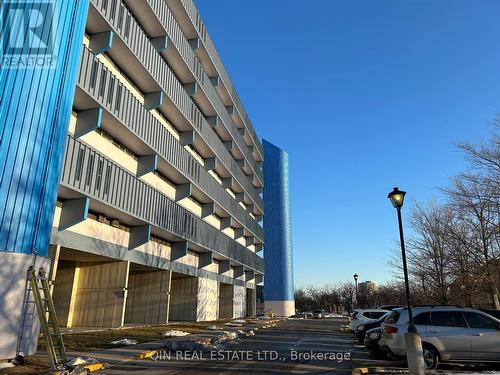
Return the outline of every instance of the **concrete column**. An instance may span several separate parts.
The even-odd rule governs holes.
[[[165,270],[142,270],[131,270],[129,274],[128,289],[125,313],[125,323],[142,324],[164,324],[168,322],[168,307],[170,287],[170,277],[171,271]]]
[[[234,318],[242,318],[246,316],[246,288],[243,286],[234,285]]]
[[[197,321],[210,321],[218,319],[219,301],[218,290],[219,292],[218,282],[215,280],[204,278],[198,278],[197,312]]]
[[[78,262],[76,266],[73,282],[72,293],[68,315],[67,327],[118,327],[123,326],[124,320],[129,268],[130,264],[128,261],[118,261],[116,262]]]
[[[54,289],[54,282],[56,277],[61,247],[60,245],[52,245],[52,243],[49,247],[49,259],[51,259],[51,265],[49,274],[49,282],[51,295],[53,295]]]

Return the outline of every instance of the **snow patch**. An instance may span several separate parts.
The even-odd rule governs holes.
[[[99,362],[94,358],[88,357],[84,358],[80,357],[78,357],[66,363],[70,366],[73,367],[75,367],[79,365],[84,365],[96,363]]]
[[[2,369],[14,367],[14,364],[6,362],[4,363],[0,363],[0,369]]]
[[[204,329],[209,330],[218,331],[222,331],[224,330],[221,326],[213,325],[211,326],[209,326]]]
[[[197,351],[202,351],[208,349],[212,349],[213,347],[211,340],[208,338],[200,338],[193,340],[177,340],[169,341],[163,348],[170,351],[188,351],[192,352]]]
[[[219,342],[222,342],[234,340],[238,338],[238,332],[230,331],[224,331],[219,337]]]
[[[130,339],[126,338],[125,339],[113,341],[109,344],[114,345],[123,345],[128,346],[133,345],[137,345],[138,342],[135,340]]]
[[[230,322],[229,322],[224,324],[224,325],[228,327],[241,327],[244,325],[240,323]]]
[[[163,332],[161,335],[164,337],[182,337],[190,335],[190,333],[178,330],[170,330],[172,331]]]
[[[255,334],[254,330],[242,331],[244,330],[238,330],[237,333],[241,336],[255,336]]]

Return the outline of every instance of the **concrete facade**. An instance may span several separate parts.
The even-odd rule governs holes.
[[[264,245],[263,214],[263,149],[198,13],[191,0],[150,1],[142,0],[125,1],[81,0],[75,9],[76,35],[67,36],[71,50],[59,53],[62,59],[67,52],[73,72],[62,73],[63,81],[49,86],[61,89],[67,99],[65,114],[53,114],[44,124],[58,123],[59,138],[52,147],[60,158],[48,166],[53,188],[42,203],[44,236],[30,242],[17,234],[33,232],[36,223],[28,222],[14,234],[11,223],[1,222],[0,254],[5,257],[13,248],[28,254],[36,248],[39,253],[38,262],[50,270],[53,296],[60,323],[68,327],[118,327],[128,324],[159,324],[174,320],[204,321],[255,314],[255,280],[263,281],[264,262],[259,253]],[[8,338],[0,349],[0,359],[32,353],[36,340],[20,351],[17,335],[25,308],[0,321],[0,335]],[[24,264],[10,292],[23,296],[25,275],[33,256],[25,255],[22,260],[12,257],[11,262]],[[0,282],[10,276],[3,265]],[[27,142],[19,142],[19,147],[34,148]],[[8,196],[0,191],[7,201],[21,198]],[[22,238],[22,243],[16,244],[13,238]],[[10,208],[1,206],[2,214]],[[3,300],[1,307],[10,306]],[[37,94],[28,92],[30,99]]]
[[[68,310],[61,313],[68,326],[121,326],[125,324],[154,324],[177,320],[205,321],[221,317],[220,284],[232,287],[230,305],[222,307],[236,318],[254,311],[252,300],[247,301],[247,290],[255,289],[255,275],[263,276],[264,264],[258,253],[263,247],[263,229],[260,224],[263,213],[263,201],[260,194],[263,184],[261,146],[239,102],[235,103],[224,85],[209,76],[224,74],[222,64],[215,69],[210,60],[202,59],[204,39],[200,37],[198,48],[192,49],[192,28],[200,25],[185,22],[192,15],[191,2],[128,1],[113,3],[91,0],[85,33],[82,37],[83,48],[66,145],[61,181],[53,224],[51,243],[60,248],[63,271],[54,281],[54,294],[61,309]],[[72,277],[74,286],[70,294],[67,284]],[[104,277],[105,269],[114,274],[114,278]],[[99,296],[106,299],[105,307],[100,305]]]

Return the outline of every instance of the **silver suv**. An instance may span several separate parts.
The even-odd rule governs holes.
[[[416,307],[413,311],[416,328],[422,339],[426,367],[430,369],[437,367],[440,361],[445,362],[500,362],[500,320],[488,314],[475,309],[446,306],[430,306],[428,307]],[[404,335],[407,331],[408,325],[408,311],[405,307],[390,313],[381,326],[382,337],[378,343],[381,349],[395,356],[406,356]]]

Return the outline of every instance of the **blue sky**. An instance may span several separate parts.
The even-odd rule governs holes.
[[[365,280],[383,282],[393,277],[387,264],[397,236],[396,214],[386,197],[394,185],[406,190],[408,203],[440,195],[437,187],[446,184],[449,177],[466,166],[463,159],[454,147],[456,142],[465,140],[476,141],[489,135],[491,122],[500,109],[500,1],[492,0],[377,0],[265,1],[237,0],[196,0],[197,6],[259,135],[286,150],[290,154],[295,275],[296,285],[325,284],[349,279],[356,272]]]

